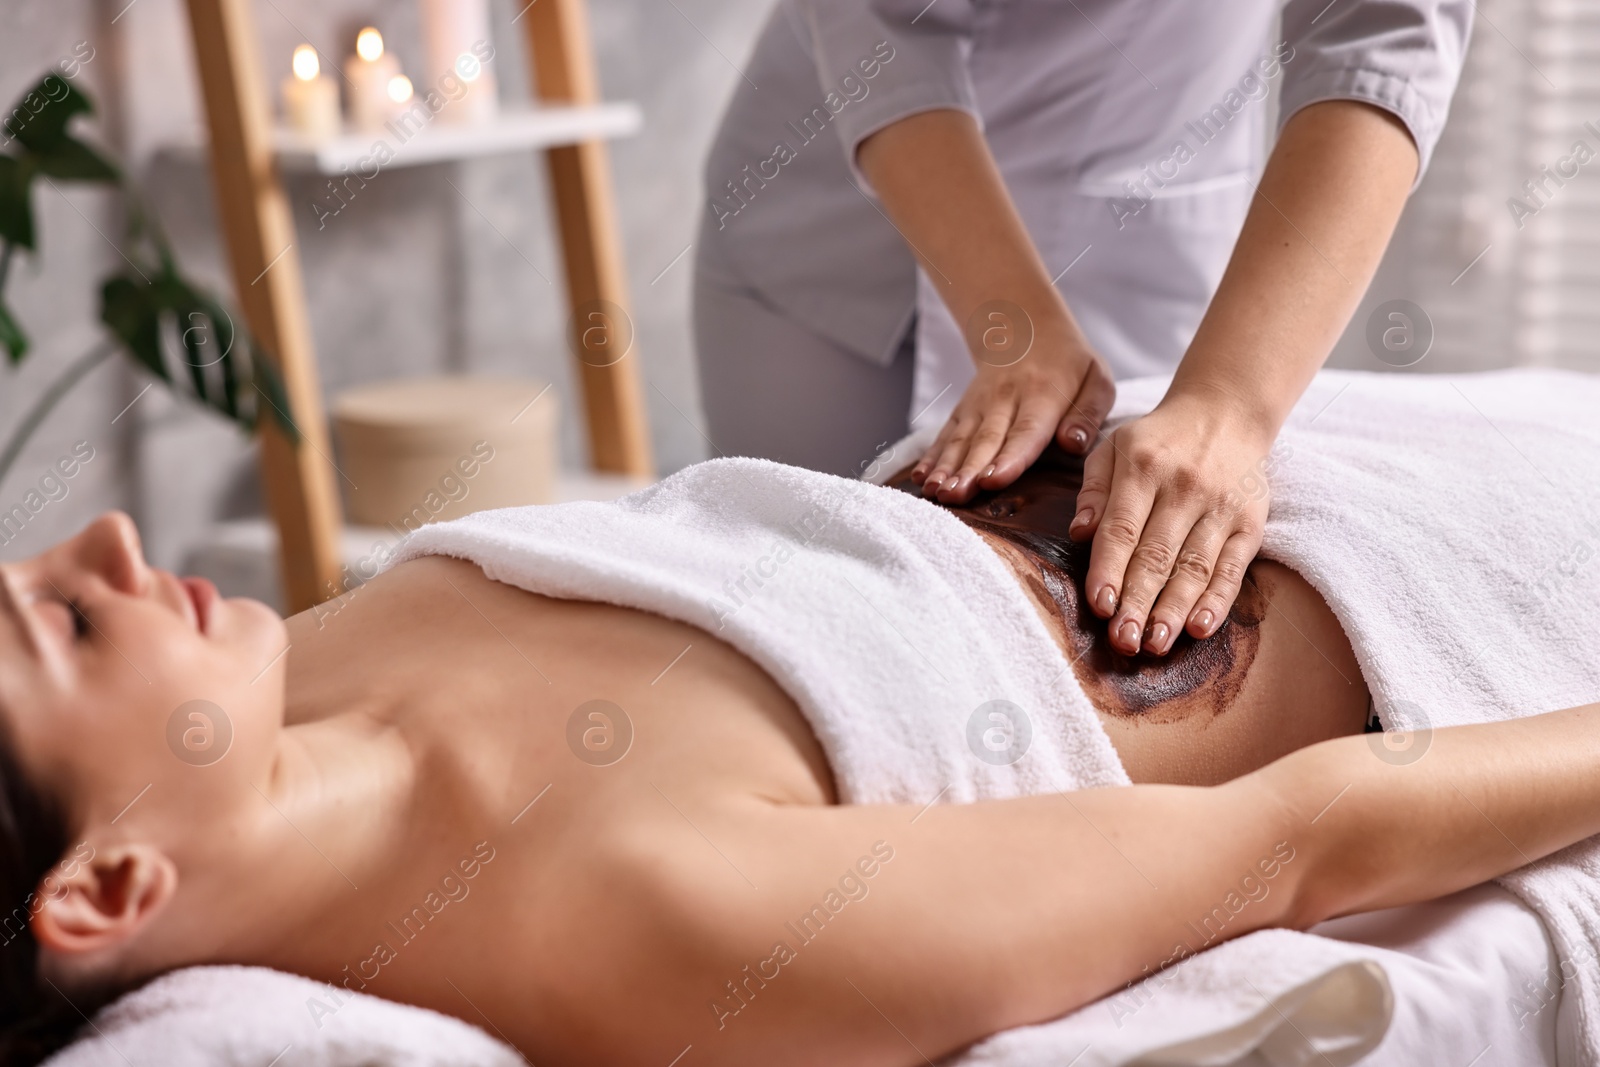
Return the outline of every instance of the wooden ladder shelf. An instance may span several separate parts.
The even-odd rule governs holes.
[[[342,592],[341,508],[290,207],[281,181],[267,81],[262,70],[251,0],[187,0],[209,132],[214,183],[237,299],[251,331],[272,356],[283,378],[302,442],[296,447],[265,418],[261,430],[260,460],[268,507],[278,530],[280,564],[288,610],[296,613]],[[574,320],[601,301],[627,308],[625,277],[605,143],[595,139],[545,148],[565,270],[567,302]],[[634,350],[608,366],[578,360],[593,465],[597,470],[647,477],[654,472]],[[536,0],[522,17],[532,62],[534,95],[542,105],[600,105],[600,96],[584,0]]]

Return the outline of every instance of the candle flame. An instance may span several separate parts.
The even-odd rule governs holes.
[[[314,48],[308,44],[301,44],[293,51],[292,67],[295,77],[302,81],[311,81],[318,77],[320,69],[319,59]]]
[[[364,60],[370,62],[375,61],[384,54],[384,44],[380,32],[372,27],[366,27],[359,32],[356,43],[356,50],[359,57]]]
[[[397,75],[389,80],[387,87],[388,94],[392,100],[398,103],[404,103],[413,97],[413,85],[410,79],[404,75]]]

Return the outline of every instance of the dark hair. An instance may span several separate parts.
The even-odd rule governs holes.
[[[36,1064],[71,1040],[85,1018],[79,1009],[90,1014],[109,998],[102,996],[76,998],[76,1007],[39,975],[39,948],[28,923],[36,909],[34,896],[44,878],[63,856],[69,842],[69,830],[60,806],[32,783],[22,771],[4,731],[0,729],[0,899],[9,910],[0,916],[0,1067]]]

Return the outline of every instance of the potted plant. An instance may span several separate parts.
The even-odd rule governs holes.
[[[94,112],[90,100],[58,73],[49,74],[19,100],[2,126],[8,138],[0,152],[0,344],[13,368],[27,357],[30,347],[27,331],[4,297],[11,266],[19,252],[37,253],[31,195],[37,182],[87,182],[112,186],[121,192],[128,234],[120,250],[125,266],[100,284],[100,320],[108,335],[61,371],[11,431],[0,449],[0,484],[26,443],[64,394],[96,367],[120,351],[175,392],[206,406],[252,432],[269,413],[292,442],[299,442],[285,392],[273,365],[217,298],[184,276],[159,225],[122,169],[68,130],[74,118]]]

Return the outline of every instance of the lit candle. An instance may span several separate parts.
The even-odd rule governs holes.
[[[490,17],[488,0],[423,0],[421,7],[423,39],[426,50],[430,85],[437,84],[450,103],[439,112],[439,120],[445,122],[477,122],[492,118],[497,109],[496,79],[488,64],[495,54],[489,40]]]
[[[403,77],[393,56],[386,53],[381,35],[375,28],[367,27],[358,34],[355,55],[346,62],[346,73],[350,83],[349,111],[352,124],[361,130],[372,131],[379,129],[398,112],[396,96],[392,95],[391,85]]]
[[[308,44],[302,44],[294,50],[292,63],[293,75],[283,81],[281,88],[285,118],[289,127],[311,138],[322,139],[336,135],[340,128],[338,89],[333,79],[321,76],[317,52]]]

